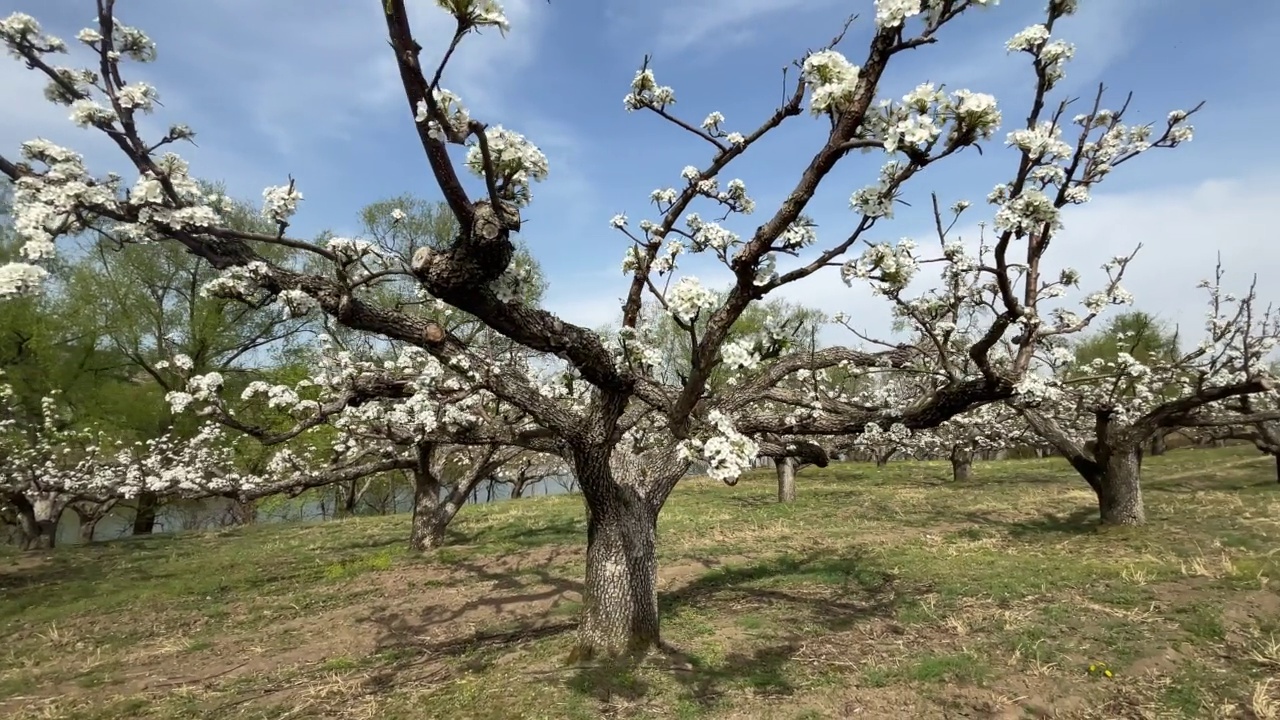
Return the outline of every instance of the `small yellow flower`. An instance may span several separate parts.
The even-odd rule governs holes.
[[[1108,669],[1103,671],[1104,676],[1109,678],[1113,677],[1113,675],[1112,671]]]

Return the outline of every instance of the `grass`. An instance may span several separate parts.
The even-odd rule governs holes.
[[[1147,461],[1147,527],[1099,532],[1092,495],[1061,460],[978,463],[971,482],[951,484],[943,463],[842,464],[800,472],[798,502],[778,505],[769,473],[750,476],[732,488],[692,479],[675,492],[659,523],[663,633],[679,652],[652,657],[639,666],[571,668],[565,665],[580,601],[585,525],[580,497],[535,498],[465,508],[450,535],[450,546],[425,559],[407,552],[408,517],[367,518],[122,540],[37,555],[0,554],[0,713],[8,718],[591,718],[1066,717],[1280,719],[1280,521],[1280,495],[1270,462],[1243,448],[1177,451]]]

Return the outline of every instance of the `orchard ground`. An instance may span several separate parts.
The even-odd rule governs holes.
[[[1146,462],[1148,527],[1099,532],[1093,495],[1062,459],[980,463],[969,483],[950,483],[946,463],[839,464],[800,472],[798,502],[777,505],[772,473],[754,473],[732,489],[701,478],[681,483],[659,523],[663,630],[674,651],[629,668],[567,667],[583,576],[585,525],[580,496],[539,498],[467,507],[456,523],[449,547],[426,559],[407,553],[408,517],[367,518],[116,541],[34,555],[0,556],[0,716],[12,718],[581,718],[614,717],[759,718],[1280,717],[1280,493],[1271,459],[1242,446],[1217,450],[1178,450]]]

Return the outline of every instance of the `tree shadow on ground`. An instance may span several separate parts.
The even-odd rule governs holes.
[[[469,529],[456,528],[452,526],[448,529],[448,546],[457,545],[471,545],[481,541],[487,544],[512,545],[524,547],[532,547],[556,544],[570,544],[578,541],[585,535],[586,529],[585,513],[582,517],[565,517],[549,523],[535,527],[512,523],[496,527]]]
[[[876,617],[891,617],[906,595],[895,586],[894,577],[857,556],[830,557],[815,553],[803,556],[782,556],[741,565],[716,567],[674,591],[660,595],[661,615],[667,623],[686,610],[732,618],[735,609],[750,605],[796,621],[780,625],[772,634],[750,637],[712,662],[669,646],[650,656],[557,668],[573,672],[567,686],[606,705],[638,702],[653,691],[645,677],[656,671],[673,677],[688,702],[707,705],[732,686],[746,686],[779,695],[796,691],[787,668],[816,628],[822,633],[839,633]],[[474,574],[484,593],[457,603],[409,610],[375,607],[367,620],[378,628],[377,651],[395,655],[407,666],[429,661],[450,662],[461,672],[486,672],[508,654],[528,649],[529,645],[570,632],[577,627],[577,602],[570,607],[576,617],[557,618],[557,604],[582,595],[582,583],[545,567],[518,567],[499,571],[474,562],[455,565]],[[481,616],[497,627],[459,635],[431,637]],[[522,608],[527,612],[504,616],[503,609]],[[384,672],[397,672],[391,665]]]
[[[525,633],[545,627],[548,614],[553,616],[560,607],[573,604],[583,591],[582,582],[565,576],[564,559],[577,559],[572,548],[564,548],[559,552],[527,558],[516,556],[452,560],[442,567],[466,580],[455,585],[445,584],[444,602],[422,605],[415,603],[413,597],[372,604],[366,621],[378,628],[377,651],[416,651],[450,654],[444,651],[474,645],[500,645],[521,642]],[[501,631],[484,631],[462,636],[446,633],[452,624],[505,626]],[[482,588],[468,598],[468,588]]]
[[[976,511],[947,513],[947,518],[952,521],[958,519],[971,523],[976,527],[988,526],[1001,528],[1011,537],[1019,539],[1041,539],[1047,536],[1079,536],[1093,534],[1099,530],[1097,507],[1083,506],[1067,513],[1046,512],[1032,518],[1012,518],[993,513]]]
[[[806,644],[823,635],[845,632],[876,618],[891,618],[900,604],[913,595],[898,586],[893,575],[857,553],[834,557],[817,552],[799,556],[787,555],[736,566],[720,567],[664,598],[664,614],[691,607],[731,614],[735,608],[755,606],[794,620],[770,638],[754,638],[748,647],[731,650],[712,663],[681,655],[690,667],[672,676],[683,689],[684,700],[706,707],[732,687],[745,685],[757,692],[788,696],[798,689],[790,671],[794,659]]]

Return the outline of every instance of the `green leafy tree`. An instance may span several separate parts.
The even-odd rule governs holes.
[[[1091,363],[1095,360],[1111,361],[1126,353],[1144,364],[1155,362],[1173,362],[1180,356],[1179,331],[1145,311],[1135,310],[1116,315],[1105,325],[1075,344],[1075,360],[1067,371],[1068,377],[1083,377],[1089,375]],[[1149,451],[1153,456],[1165,453],[1167,434],[1162,432],[1153,438]],[[1132,396],[1135,390],[1133,379],[1117,379],[1123,385],[1116,388],[1118,396]],[[1167,394],[1168,399],[1174,394]]]
[[[205,285],[219,276],[218,272],[177,244],[123,244],[107,236],[82,243],[83,257],[68,273],[66,293],[68,301],[89,310],[101,339],[99,343],[120,357],[132,391],[118,398],[120,423],[139,437],[155,437],[174,427],[180,432],[194,429],[190,418],[173,418],[163,396],[181,387],[182,379],[168,367],[173,357],[181,355],[191,359],[193,374],[222,372],[231,388],[243,385],[273,367],[291,342],[302,339],[313,324],[309,319],[286,316],[278,306],[259,307],[205,293]],[[276,228],[250,204],[224,197],[221,185],[207,184],[205,192],[222,196],[221,210],[226,223],[242,231],[273,234]],[[137,499],[133,533],[146,535],[154,529],[159,497],[145,492]],[[291,261],[289,249],[265,243],[261,251],[279,263]]]

